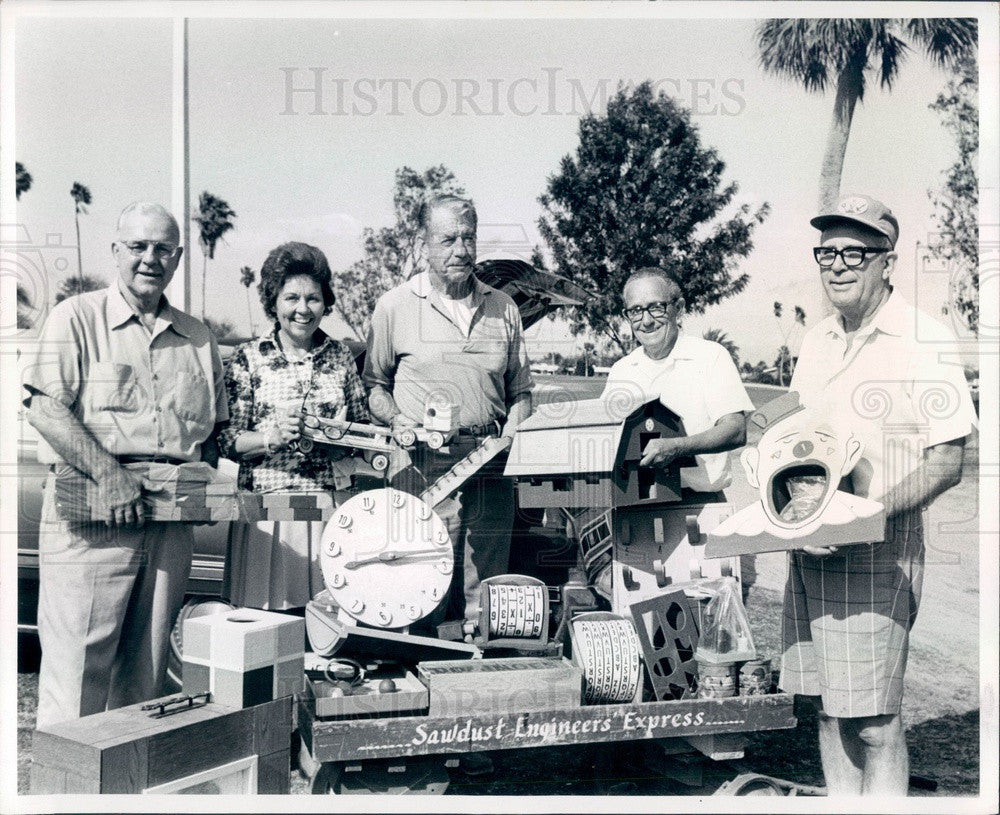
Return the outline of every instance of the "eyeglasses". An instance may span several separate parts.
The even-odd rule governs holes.
[[[173,246],[168,244],[143,241],[137,241],[133,242],[127,242],[123,244],[134,257],[144,257],[151,247],[154,257],[161,259],[175,256],[179,249],[179,246]]]
[[[652,318],[660,318],[665,317],[670,306],[676,301],[672,300],[670,301],[660,301],[651,303],[646,306],[637,306],[626,308],[621,311],[622,315],[631,321],[635,322],[641,320],[647,311]]]
[[[819,266],[826,268],[832,267],[839,256],[846,268],[857,268],[863,265],[870,255],[874,255],[886,253],[892,250],[883,248],[867,247],[852,247],[838,249],[831,247],[815,247],[813,251],[814,257]]]

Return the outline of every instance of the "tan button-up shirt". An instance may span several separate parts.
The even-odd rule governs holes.
[[[86,293],[63,301],[52,310],[41,333],[36,363],[26,371],[24,385],[27,391],[26,405],[35,393],[45,394],[69,408],[107,451],[116,456],[152,455],[191,461],[200,460],[201,446],[218,422],[226,421],[229,415],[223,380],[223,370],[216,339],[202,322],[164,302],[151,332],[146,330],[115,284],[105,290]],[[38,457],[45,463],[59,463],[59,458],[43,444]]]
[[[505,418],[509,408],[522,395],[531,392],[532,382],[519,312],[511,297],[474,279],[473,314],[468,329],[457,324],[424,272],[384,294],[374,308],[363,379],[368,388],[378,384],[390,392],[402,413],[413,421],[422,422],[426,402],[432,397],[460,406],[460,425],[466,428]]]

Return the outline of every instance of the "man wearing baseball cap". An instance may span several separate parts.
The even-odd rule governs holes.
[[[864,454],[851,474],[853,493],[884,503],[887,521],[884,540],[844,547],[807,547],[790,553],[784,608],[781,688],[809,697],[819,712],[819,744],[824,773],[830,795],[907,794],[909,771],[905,736],[900,715],[909,636],[919,606],[924,564],[923,508],[961,479],[963,448],[977,421],[952,332],[906,302],[891,285],[897,262],[898,221],[886,205],[866,195],[843,195],[834,207],[809,221],[822,233],[813,253],[825,291],[836,311],[811,329],[804,338],[791,384],[806,405],[843,422],[864,444]]]

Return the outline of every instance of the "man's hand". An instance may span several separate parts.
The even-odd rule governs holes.
[[[401,412],[393,415],[390,420],[389,427],[393,438],[400,446],[405,447],[410,445],[404,443],[407,439],[407,431],[418,426],[418,422],[406,416]]]
[[[662,438],[651,440],[644,449],[642,458],[638,466],[651,466],[666,467],[676,459],[686,455],[686,451],[682,447],[681,440],[677,438]]]
[[[131,526],[142,527],[146,519],[142,499],[142,482],[140,478],[119,466],[113,466],[101,473],[96,480],[99,501],[108,510],[104,521],[108,527],[117,526]]]
[[[837,546],[821,547],[807,545],[802,547],[802,550],[808,554],[815,557],[826,557],[837,552]]]

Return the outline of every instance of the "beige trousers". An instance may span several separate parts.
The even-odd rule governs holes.
[[[39,539],[40,581],[38,624],[42,651],[37,722],[38,728],[161,696],[166,667],[170,632],[183,601],[191,563],[193,540],[191,525],[181,523],[148,522],[140,529],[110,529],[101,524],[68,524],[58,520],[54,499],[54,476],[50,475],[46,484]]]

